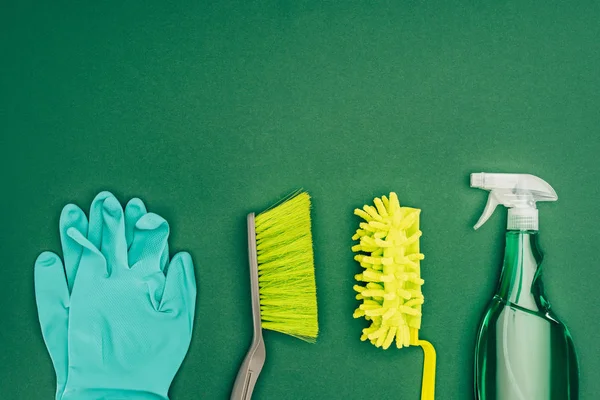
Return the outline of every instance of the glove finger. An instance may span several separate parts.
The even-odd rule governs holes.
[[[57,378],[57,393],[62,393],[66,383],[68,368],[68,323],[70,302],[68,285],[63,265],[58,255],[50,252],[42,252],[35,261],[34,274],[35,295],[39,319],[43,337],[54,366]]]
[[[84,213],[80,208],[73,204],[69,204],[63,208],[60,218],[59,227],[60,235],[64,261],[64,264],[69,293],[72,289],[76,274],[80,261],[83,249],[80,245],[67,235],[66,233],[69,228],[75,228],[83,234],[88,233],[88,221]]]
[[[94,199],[90,207],[88,233],[87,237],[94,247],[100,250],[102,243],[103,221],[103,204],[106,199],[111,198],[116,198],[113,194],[107,191],[101,191]]]
[[[107,264],[103,254],[79,231],[73,228],[67,229],[67,235],[77,243],[83,247],[82,260],[86,260],[89,261],[85,263],[80,263],[75,281],[79,281],[81,275],[93,274],[99,272],[106,274],[110,271],[107,270]],[[99,265],[101,266],[99,271],[97,271]]]
[[[185,313],[189,323],[190,332],[192,327],[195,308],[196,296],[196,283],[193,262],[189,253],[182,252],[175,255],[169,265],[167,273],[165,287],[160,307],[160,312],[173,312],[177,315],[181,312]]]
[[[147,214],[147,210],[142,200],[138,198],[134,198],[129,201],[125,209],[125,222],[126,236],[128,248],[130,251],[135,235],[135,225],[143,215]],[[161,271],[164,271],[169,261],[169,256],[168,243],[165,243],[164,249],[162,255],[161,254],[160,267]],[[131,261],[131,256],[129,256],[129,266],[134,265]]]
[[[113,197],[109,197],[104,201],[102,214],[103,218],[102,244],[100,249],[106,260],[111,270],[117,267],[128,268],[127,251],[127,245],[126,241],[123,209],[117,199]]]
[[[127,245],[128,249],[131,247],[133,240],[135,226],[138,221],[141,217],[147,213],[147,210],[142,200],[138,198],[132,198],[127,204],[125,208],[125,228]]]
[[[160,258],[160,270],[164,272],[166,272],[167,267],[169,262],[169,250],[168,241],[165,241],[164,246],[164,248]]]
[[[153,213],[149,213],[145,215],[136,223],[133,238],[133,242],[129,251],[129,265],[141,272],[146,274],[164,270],[166,263],[163,259],[168,258],[168,248],[169,226],[166,220],[158,215]]]

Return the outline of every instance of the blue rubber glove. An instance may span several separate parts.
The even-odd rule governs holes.
[[[195,300],[195,282],[191,257],[185,252],[175,256],[166,271],[168,226],[165,220],[154,214],[147,214],[140,200],[129,202],[124,216],[118,201],[109,193],[101,193],[92,204],[87,239],[84,234],[87,222],[81,210],[73,206],[66,207],[61,216],[61,237],[65,262],[65,271],[59,257],[52,253],[42,253],[36,263],[36,296],[42,330],[57,373],[57,399],[166,399],[168,388],[185,355],[190,342]]]
[[[61,260],[55,255],[51,253],[43,253],[38,259],[35,270],[36,296],[43,336],[55,368],[57,383],[56,399],[61,400],[67,380],[68,370],[68,302],[61,304],[63,293],[64,279],[60,273],[62,266]],[[93,240],[96,246],[100,245],[103,222],[102,217],[102,206],[105,199],[115,196],[108,192],[100,192],[93,201],[90,210],[90,219],[89,223],[83,211],[74,204],[69,204],[63,208],[60,218],[59,228],[63,253],[69,298],[83,250],[82,246],[69,237],[67,231],[71,228],[88,235],[88,239]],[[125,219],[126,239],[129,250],[134,240],[134,234],[141,231],[135,229],[135,225],[141,217],[147,213],[144,203],[138,197],[129,201],[125,209]],[[163,269],[168,264],[168,247],[164,239],[165,245],[160,262]],[[156,231],[155,235],[164,236],[164,232]]]

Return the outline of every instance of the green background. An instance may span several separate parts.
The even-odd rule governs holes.
[[[195,260],[199,292],[195,328],[190,351],[170,390],[172,399],[227,399],[251,335],[245,214],[263,209],[300,186],[313,196],[313,223],[321,334],[317,344],[311,345],[277,333],[266,332],[268,359],[255,391],[255,399],[418,399],[422,356],[419,348],[383,351],[358,340],[364,322],[351,317],[354,308],[353,275],[360,269],[352,259],[350,238],[359,221],[352,210],[389,191],[397,191],[402,204],[421,208],[424,291],[426,299],[421,336],[437,345],[437,399],[472,399],[473,347],[478,320],[495,287],[502,256],[505,212],[498,212],[478,233],[471,230],[484,206],[487,193],[468,188],[469,172],[529,172],[548,180],[559,194],[559,203],[541,204],[541,244],[545,252],[545,284],[554,307],[572,332],[580,357],[582,399],[594,399],[600,391],[597,299],[600,277],[598,250],[600,159],[600,4],[595,1],[355,1],[222,1],[169,4],[163,1],[81,2],[10,0],[0,4],[0,163],[2,191],[0,198],[0,399],[53,399],[54,374],[38,325],[33,290],[33,261],[42,250],[59,250],[58,219],[62,207],[71,201],[86,209],[100,190],[111,190],[123,203],[135,195],[172,224],[171,251],[189,250]]]

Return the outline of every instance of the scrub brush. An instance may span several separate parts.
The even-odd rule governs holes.
[[[230,400],[249,400],[264,363],[266,355],[262,329],[267,329],[281,332],[309,342],[315,342],[318,334],[317,308],[310,212],[310,198],[307,192],[298,192],[283,202],[264,212],[257,215],[253,213],[247,215],[249,260],[251,284],[251,293],[253,320],[253,338],[252,343],[238,373]]]
[[[354,288],[357,300],[362,300],[362,304],[354,312],[354,318],[363,317],[372,324],[363,330],[361,341],[368,340],[377,347],[388,349],[395,341],[396,347],[421,346],[424,352],[424,362],[421,399],[434,399],[436,353],[434,348],[429,342],[419,339],[419,330],[421,326],[422,306],[424,299],[421,288],[424,282],[420,275],[420,262],[424,257],[419,248],[419,239],[422,233],[419,229],[420,209],[400,206],[397,195],[393,192],[388,197],[374,198],[374,206],[366,205],[361,209],[356,209],[354,213],[366,221],[360,223],[360,227],[352,238],[360,243],[352,247],[353,252],[361,253],[354,257],[365,270],[354,277],[359,283]]]

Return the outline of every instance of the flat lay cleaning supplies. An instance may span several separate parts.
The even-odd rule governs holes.
[[[538,246],[538,213],[536,201],[557,201],[557,195],[548,183],[534,175],[518,174],[474,173],[471,177],[471,187],[486,190],[490,192],[485,210],[476,225],[475,230],[484,224],[499,204],[509,208],[508,215],[504,261],[499,284],[495,294],[486,310],[477,335],[475,362],[475,397],[479,400],[533,400],[550,399],[573,400],[578,398],[578,363],[572,339],[568,330],[552,311],[543,289],[541,264],[543,256]]]
[[[262,332],[263,328],[281,332],[309,342],[315,342],[318,332],[317,308],[310,212],[310,196],[305,192],[300,192],[271,209],[257,215],[252,213],[247,216],[249,260],[251,288],[251,299],[253,319],[253,339],[249,350],[239,370],[231,396],[231,400],[249,400],[265,361],[266,354]]]
[[[54,253],[44,252],[37,259],[35,265],[35,293],[42,332],[57,375],[57,399],[68,400],[109,399],[138,399],[167,400],[169,387],[187,352],[191,339],[196,293],[193,263],[188,253],[179,253],[168,263],[168,246],[169,226],[161,216],[146,212],[144,204],[137,198],[129,202],[124,212],[116,198],[108,192],[101,192],[91,205],[89,221],[81,209],[74,205],[67,205],[61,214],[60,229],[64,262]]]
[[[356,299],[363,301],[353,314],[354,318],[363,317],[372,324],[364,330],[360,340],[368,340],[377,347],[387,349],[395,342],[396,347],[421,346],[424,352],[424,362],[421,399],[426,400],[434,399],[436,354],[433,346],[428,342],[419,338],[424,298],[421,289],[424,282],[420,275],[420,261],[425,257],[420,253],[419,240],[422,234],[419,228],[420,209],[401,207],[396,193],[392,192],[388,197],[374,198],[374,206],[366,205],[361,209],[355,209],[354,213],[366,221],[360,223],[360,227],[352,238],[360,243],[352,247],[353,251],[359,253],[354,259],[365,269],[354,277],[360,283],[353,287],[357,293]]]

